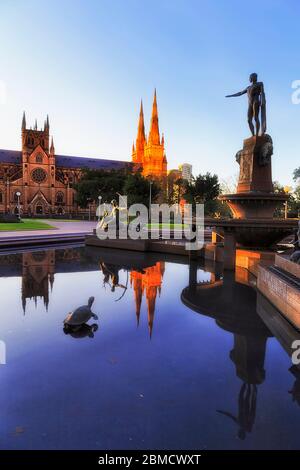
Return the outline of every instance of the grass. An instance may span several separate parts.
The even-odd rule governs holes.
[[[57,228],[41,220],[37,219],[21,219],[23,220],[19,223],[10,223],[12,222],[4,223],[0,223],[0,231],[18,231],[37,230],[42,230],[53,229]]]
[[[47,220],[50,220],[56,222],[82,222],[82,219],[67,219],[55,218],[47,217]]]

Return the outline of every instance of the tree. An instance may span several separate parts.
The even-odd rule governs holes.
[[[128,206],[129,206],[135,203],[143,204],[149,208],[150,194],[150,181],[141,175],[140,171],[136,173],[128,174],[125,180],[123,188],[123,194],[127,196],[128,200]],[[156,182],[152,181],[151,188],[151,201],[154,203],[157,197],[160,192],[160,188]]]
[[[81,208],[86,208],[91,200],[97,203],[99,196],[102,196],[102,203],[106,202],[110,203],[114,199],[118,199],[117,193],[128,196],[128,205],[135,203],[144,203],[147,207],[149,204],[150,184],[149,180],[143,177],[140,172],[133,173],[125,168],[120,170],[84,170],[80,181],[73,187],[77,192],[76,199]],[[155,201],[160,190],[159,186],[154,181],[151,188],[152,201]]]
[[[111,202],[111,200],[116,198],[116,193],[118,192],[122,193],[124,182],[128,174],[127,170],[113,170],[109,171],[105,170],[84,170],[80,180],[74,187],[77,192],[76,199],[79,205],[84,208],[87,207],[89,201],[97,201],[99,195],[102,195],[102,202]]]
[[[169,205],[178,204],[180,203],[180,201],[184,195],[185,191],[185,185],[186,181],[182,178],[178,178],[174,180],[173,179],[169,179],[168,184],[168,194],[167,201]]]
[[[295,169],[293,173],[293,180],[296,181],[299,179],[300,179],[300,167],[299,167]]]
[[[219,202],[217,199],[220,194],[220,185],[218,177],[216,174],[212,175],[209,172],[203,175],[199,174],[196,178],[193,178],[191,182],[186,182],[184,198],[190,203],[200,203],[204,204],[204,208],[205,214],[210,215],[214,215],[216,211],[219,206]]]

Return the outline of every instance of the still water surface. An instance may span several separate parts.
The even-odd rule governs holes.
[[[1,304],[0,345],[2,362],[7,361],[0,368],[0,449],[271,449],[299,449],[300,411],[300,375],[292,369],[289,356],[256,312],[256,293],[252,288],[234,280],[233,275],[209,271],[197,266],[190,267],[181,260],[163,261],[160,256],[144,257],[138,254],[116,253],[87,248],[36,251],[0,256],[0,286]],[[92,309],[100,319],[88,321],[91,326],[67,335],[63,329],[63,320],[69,312],[86,303],[90,296],[96,297]]]

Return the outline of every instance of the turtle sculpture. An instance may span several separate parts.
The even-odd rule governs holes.
[[[86,323],[92,318],[98,321],[98,316],[92,312],[91,308],[94,301],[94,297],[90,297],[88,300],[88,304],[79,307],[72,312],[68,314],[64,321],[64,331],[68,329],[74,331],[81,328],[82,325]]]

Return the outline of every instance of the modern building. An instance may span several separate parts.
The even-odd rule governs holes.
[[[179,170],[181,171],[182,175],[182,179],[184,179],[190,182],[192,178],[192,165],[187,163],[182,163],[184,164],[179,165]]]

